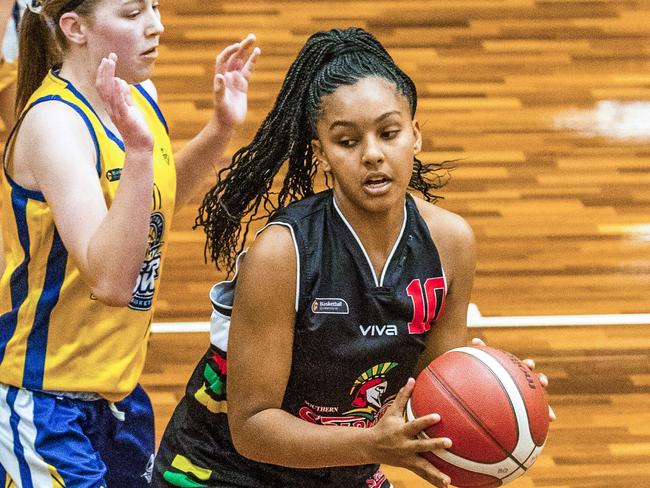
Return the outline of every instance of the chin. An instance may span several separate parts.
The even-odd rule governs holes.
[[[135,84],[141,83],[151,78],[153,71],[153,69],[149,69],[147,70],[139,73],[135,76],[133,81],[130,83]]]
[[[130,71],[126,73],[118,73],[117,75],[129,84],[138,84],[150,79],[153,72],[153,64],[145,68],[135,69]]]
[[[385,198],[380,199],[374,199],[370,201],[367,201],[362,204],[362,208],[367,212],[373,214],[384,214],[389,212],[395,208],[398,203],[391,199]]]

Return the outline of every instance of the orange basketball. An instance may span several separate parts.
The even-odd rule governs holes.
[[[419,374],[405,413],[409,420],[432,413],[439,413],[441,421],[421,434],[430,437],[449,437],[453,447],[422,454],[431,463],[451,478],[452,485],[459,487],[497,487],[516,479],[531,467],[541,452],[546,440],[549,424],[546,394],[536,375],[514,355],[490,347],[480,346],[453,349],[434,360]]]

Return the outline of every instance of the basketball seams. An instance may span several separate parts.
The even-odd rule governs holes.
[[[503,485],[508,482],[507,478],[516,479],[528,469],[522,466],[509,456],[499,462],[493,463],[483,463],[467,459],[452,453],[444,449],[435,449],[432,453],[443,461],[462,469],[470,470],[476,473],[490,476],[501,481]],[[412,409],[410,398],[406,406],[406,420],[413,421],[416,417]],[[508,474],[501,476],[493,474],[504,468],[508,468]],[[425,431],[421,431],[418,437],[430,438]],[[473,486],[473,488],[489,487],[494,485],[489,484]],[[497,443],[500,448],[501,446]]]
[[[487,355],[492,359],[500,366],[507,377],[512,379],[513,383],[519,394],[519,398],[523,399],[523,408],[526,415],[525,419],[528,427],[526,430],[534,447],[539,447],[533,439],[533,428],[530,422],[531,413],[526,402],[524,393],[518,382],[514,378],[514,376],[502,362],[502,358],[497,357],[499,356]],[[514,356],[504,352],[508,356],[518,361],[518,358],[514,357]],[[526,457],[526,461],[531,456],[534,450]],[[521,464],[525,464],[524,460]],[[524,365],[524,367],[528,367]]]
[[[545,445],[545,443],[540,446],[534,445],[534,446],[532,450],[529,454],[528,456],[522,463],[525,467],[527,470],[534,463],[541,452]],[[532,457],[532,462],[531,460]]]
[[[521,437],[518,432],[517,437],[517,441],[512,453],[502,445],[483,421],[477,417],[470,407],[458,397],[450,386],[444,381],[427,365],[427,369],[430,373],[433,379],[438,382],[447,394],[448,399],[457,404],[462,410],[482,431],[486,435],[491,439],[495,446],[499,448],[504,455],[504,459],[496,463],[483,463],[469,460],[444,449],[444,456],[440,456],[436,453],[439,457],[448,462],[462,468],[467,467],[450,461],[452,460],[447,458],[447,454],[451,458],[455,458],[463,463],[471,463],[476,466],[483,466],[496,467],[502,464],[511,465],[517,469],[510,470],[505,477],[510,476],[519,469],[527,470],[514,454],[521,443]],[[509,392],[505,390],[498,374],[486,365],[491,374],[495,375],[501,388],[503,389],[510,404],[513,414],[517,420],[517,429],[520,430],[519,421],[516,409],[510,397]],[[489,472],[483,472],[483,474],[488,474],[497,478],[504,479]],[[509,458],[513,463],[507,463]]]
[[[510,379],[514,387],[519,395],[515,397],[522,402],[522,411],[525,415],[521,420],[525,421],[527,428],[522,430],[529,438],[524,440],[530,441],[534,447],[541,447],[546,443],[544,441],[541,446],[540,446],[535,442],[533,432],[533,426],[530,420],[533,415],[526,400],[526,396],[523,391],[518,381],[515,380],[515,374],[512,374],[502,362],[502,358],[487,353],[477,348],[466,348],[477,350],[492,362],[494,366],[498,366],[505,376],[503,377]],[[517,358],[507,353],[503,353],[517,360]],[[538,387],[542,387],[539,383]],[[519,416],[517,416],[519,421]]]
[[[524,397],[519,386],[507,368],[496,358],[490,354],[476,347],[462,347],[454,349],[448,352],[457,352],[470,355],[484,364],[498,379],[500,384],[505,389],[514,412],[517,423],[517,427],[519,431],[517,443],[512,451],[512,455],[518,464],[527,469],[521,459],[527,460],[533,452],[527,452],[526,445],[536,446],[532,436],[531,427],[528,417],[529,413],[524,400]]]
[[[534,416],[539,414],[536,402],[529,410],[529,401],[541,401],[536,390],[527,390],[522,378],[523,366],[510,361],[507,353],[487,347],[460,347],[447,352],[444,360],[435,360],[421,373],[424,390],[407,401],[405,412],[406,420],[414,420],[413,400],[417,406],[422,399],[425,411],[436,410],[435,404],[421,396],[430,388],[442,403],[440,407],[446,416],[447,407],[454,418],[458,415],[461,429],[472,427],[466,434],[493,453],[489,456],[479,456],[478,451],[473,455],[459,444],[460,452],[456,454],[446,449],[437,449],[422,455],[441,470],[448,469],[453,481],[456,475],[462,479],[474,472],[475,478],[467,477],[465,486],[476,488],[486,488],[508,483],[524,474],[535,462],[545,445],[545,440],[540,439],[541,446],[535,443],[533,430],[539,426]],[[491,420],[496,415],[508,415],[508,426],[503,438],[496,438],[502,430],[498,421],[495,425]],[[485,383],[480,386],[473,386],[472,379],[466,377],[467,371],[474,371]],[[494,394],[500,401],[488,403],[482,417],[484,398],[489,398]],[[480,475],[494,479],[493,483],[475,477]],[[495,381],[499,384],[498,391],[495,384],[492,391],[487,387]],[[444,375],[448,367],[453,374],[448,378]],[[418,437],[430,438],[423,430]],[[475,456],[484,458],[487,462],[474,460]],[[458,393],[453,386],[458,382]],[[531,381],[527,374],[525,381]],[[514,415],[513,423],[510,415]],[[465,421],[460,420],[464,415]]]

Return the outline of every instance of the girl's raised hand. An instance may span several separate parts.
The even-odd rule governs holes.
[[[255,34],[250,34],[238,43],[228,46],[216,57],[214,81],[213,80],[215,116],[221,127],[232,127],[243,123],[247,112],[248,82],[256,61],[261,52],[259,48],[254,46],[256,39]]]
[[[405,409],[414,387],[416,381],[411,377],[405,386],[401,388],[393,403],[375,426],[371,428],[374,432],[373,457],[381,463],[407,468],[430,483],[440,488],[446,487],[450,482],[450,478],[441,472],[417,453],[449,448],[451,447],[451,440],[447,438],[422,438],[418,437],[422,431],[440,421],[440,416],[436,413],[409,421],[405,421],[404,416]]]
[[[128,84],[123,80],[115,76],[117,57],[115,53],[110,53],[108,57],[103,58],[98,68],[96,78],[96,88],[112,121],[120,133],[124,142],[127,147],[148,150],[153,148],[153,136],[141,113],[134,105]]]

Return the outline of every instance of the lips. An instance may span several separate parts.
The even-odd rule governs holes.
[[[141,56],[146,57],[156,57],[158,56],[158,52],[157,50],[158,46],[157,45],[141,53]]]
[[[364,185],[379,185],[384,184],[391,181],[391,178],[383,173],[378,172],[374,173],[369,173],[364,179]]]
[[[389,176],[383,173],[373,173],[366,176],[363,181],[363,186],[365,191],[373,195],[379,195],[384,193],[388,191],[392,180]]]

